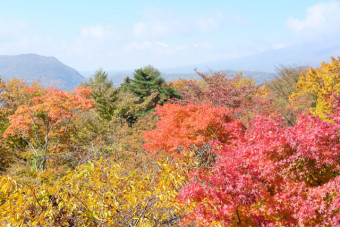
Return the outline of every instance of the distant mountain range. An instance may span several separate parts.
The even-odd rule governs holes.
[[[251,76],[259,83],[270,80],[276,76],[275,71],[277,67],[286,66],[307,66],[318,67],[322,61],[330,62],[331,55],[335,57],[340,56],[340,41],[336,41],[325,43],[305,43],[297,45],[285,47],[280,49],[268,51],[255,55],[229,60],[185,66],[168,68],[160,68],[162,77],[167,81],[171,81],[179,79],[201,79],[194,71],[194,69],[203,73],[208,73],[212,71],[223,71],[230,75],[234,75],[242,71],[244,76]],[[54,57],[46,57],[34,54],[23,54],[14,56],[0,55],[0,77],[7,78],[22,78],[27,82],[32,82],[39,79],[43,86],[49,86],[54,85],[55,88],[68,89],[77,86],[88,77],[92,76],[94,72],[85,71],[81,74],[74,69],[62,63]],[[118,71],[106,70],[116,87],[122,83],[127,76],[133,77],[133,70]]]
[[[324,43],[304,43],[286,47],[240,58],[222,61],[219,61],[202,64],[168,68],[160,68],[163,79],[164,78],[168,81],[172,81],[178,79],[197,79],[201,78],[193,71],[196,69],[200,72],[223,71],[229,74],[234,75],[242,71],[244,76],[251,76],[256,80],[258,84],[271,79],[275,77],[277,68],[284,66],[289,67],[305,66],[318,67],[322,61],[330,62],[331,56],[335,57],[340,56],[340,40],[336,40],[336,41]],[[116,86],[122,83],[125,77],[133,77],[133,70],[128,71],[107,71]],[[91,76],[90,72],[84,72],[84,75]]]
[[[196,79],[200,80],[201,78],[198,74],[194,72],[194,69],[192,69],[192,73],[169,73],[162,71],[161,70],[161,75],[167,82],[172,81],[183,79]],[[109,78],[113,81],[114,85],[114,86],[118,87],[121,83],[123,83],[125,78],[128,77],[133,78],[133,75],[134,71],[107,71]],[[242,72],[243,76],[248,77],[255,79],[257,84],[263,83],[265,81],[275,77],[277,75],[274,73],[261,72],[251,71],[242,71]],[[216,70],[220,72],[222,71],[229,75],[233,76],[236,75],[241,72],[240,70]],[[85,77],[90,77],[92,74],[89,72],[85,72],[82,74],[87,76]],[[205,73],[210,74],[210,71],[199,71]]]
[[[7,55],[0,55],[0,76],[7,79],[16,78],[22,78],[25,82],[30,83],[34,81],[39,80],[40,84],[46,87],[50,86],[54,86],[56,88],[67,89],[71,89],[74,87],[79,85],[81,81],[84,81],[85,79],[81,74],[74,69],[62,63],[54,57],[47,57],[34,54],[23,54],[21,55],[15,55],[11,56]]]
[[[283,66],[307,66],[318,67],[322,61],[330,62],[331,56],[336,57],[340,56],[340,40],[336,40],[328,43],[307,43],[309,42],[294,45],[249,56],[234,59],[187,66],[162,69],[162,71],[170,73],[175,73],[179,72],[186,73],[192,72],[195,67],[199,72],[203,72],[211,70],[215,71],[224,70],[249,71],[262,72],[275,73],[277,67]]]

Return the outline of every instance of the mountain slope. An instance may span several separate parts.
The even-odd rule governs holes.
[[[0,76],[7,79],[16,78],[22,78],[24,81],[29,83],[38,80],[40,81],[41,85],[46,86],[54,86],[55,88],[68,89],[72,89],[72,87],[78,86],[81,81],[86,79],[74,69],[70,67],[65,65],[58,60],[54,57],[47,57],[34,54],[23,54],[21,55],[15,55],[11,56],[7,55],[0,55]]]
[[[340,45],[332,46],[333,47],[312,45],[309,45],[298,45],[275,50],[269,51],[259,54],[251,56],[238,59],[232,60],[225,62],[218,62],[211,64],[213,68],[214,67],[227,67],[234,70],[238,69],[260,71],[264,71],[271,72],[275,71],[275,67],[279,67],[280,65],[291,66],[310,66],[315,67],[319,66],[322,61],[329,62],[331,56],[337,57],[340,53]]]
[[[229,70],[260,71],[265,72],[275,72],[276,68],[282,65],[287,66],[307,66],[318,67],[322,61],[330,62],[331,56],[336,57],[340,55],[340,41],[325,43],[306,43],[290,46],[253,55],[245,57],[230,60],[214,62],[187,67],[190,68],[196,67],[199,71],[206,71],[207,69],[218,70],[228,69]]]
[[[242,71],[244,76],[251,76],[259,83],[270,80],[276,76],[276,68],[282,65],[287,67],[306,66],[319,67],[322,61],[330,62],[332,56],[336,57],[340,55],[340,41],[336,40],[328,43],[302,43],[253,55],[235,59],[192,65],[167,68],[160,68],[162,77],[167,81],[172,81],[178,79],[197,79],[201,78],[194,72],[194,68],[199,72],[205,73],[212,71],[223,71],[230,75],[234,75],[241,71]],[[109,70],[110,79],[114,82],[115,86],[119,86],[123,82],[125,77],[133,77],[133,71],[132,69],[124,71],[117,71]],[[87,72],[83,74],[90,76],[93,73]]]
[[[276,67],[287,66],[304,66],[319,67],[322,61],[330,62],[331,56],[335,57],[340,56],[340,41],[336,40],[336,41],[325,43],[302,43],[253,55],[235,59],[192,65],[167,68],[162,68],[158,69],[162,72],[162,77],[168,81],[172,81],[178,79],[199,79],[199,77],[194,71],[195,68],[198,72],[223,71],[230,75],[234,75],[242,70],[244,76],[252,76],[258,83],[262,83],[275,77]],[[123,82],[124,77],[133,75],[133,71],[109,71],[109,73],[116,86]]]

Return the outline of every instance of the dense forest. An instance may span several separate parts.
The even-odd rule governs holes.
[[[240,75],[232,76],[219,71],[206,74],[198,73],[200,80],[180,80],[166,83],[156,68],[148,66],[135,70],[133,78],[126,78],[123,84],[116,88],[106,72],[100,69],[87,81],[71,91],[43,87],[37,83],[26,84],[20,79],[0,80],[0,224],[4,226],[340,226],[340,57],[332,58],[330,63],[322,62],[319,67],[282,67],[278,69],[276,78],[259,86],[253,79]]]

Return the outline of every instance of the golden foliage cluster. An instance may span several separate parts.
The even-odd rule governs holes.
[[[333,113],[332,103],[335,96],[340,94],[340,57],[336,58],[332,57],[331,59],[331,63],[322,62],[320,68],[312,68],[300,76],[299,80],[295,85],[298,91],[294,93],[290,97],[294,104],[304,105],[308,100],[312,102],[311,108],[310,109],[313,114],[318,116],[325,121],[327,119],[327,115]]]
[[[18,185],[15,180],[7,176],[0,176],[0,197],[1,201],[0,210],[0,223],[11,226],[19,226],[23,225],[32,226],[145,226],[170,225],[176,223],[188,212],[177,201],[178,190],[188,181],[189,162],[184,160],[174,163],[164,160],[159,162],[146,172],[137,170],[125,171],[122,165],[108,159],[91,162],[67,173],[63,178],[56,180],[47,171],[40,176],[41,183],[37,186],[32,184],[24,185]]]

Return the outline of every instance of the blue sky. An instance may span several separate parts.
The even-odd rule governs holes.
[[[181,0],[146,1],[140,0],[121,1],[98,0],[94,1],[86,0],[60,1],[18,0],[0,0],[0,55],[10,55],[26,53],[35,53],[47,56],[54,56],[64,63],[78,70],[89,70],[93,71],[100,67],[106,70],[126,70],[135,69],[150,64],[158,68],[171,67],[224,60],[245,56],[269,50],[281,48],[299,43],[314,42],[328,42],[338,39],[340,32],[340,1],[330,0],[326,1],[318,0],[284,0],[280,1],[266,0],[241,0],[237,1],[221,0]]]

